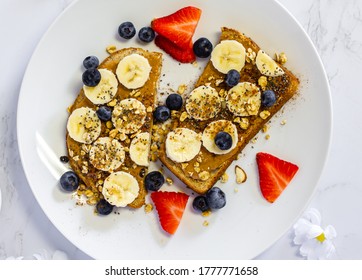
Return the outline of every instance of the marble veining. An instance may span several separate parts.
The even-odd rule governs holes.
[[[362,124],[360,117],[362,98],[360,84],[362,69],[362,1],[358,0],[339,1],[329,0],[307,0],[303,1],[279,0],[296,18],[309,35],[321,57],[325,67],[332,91],[334,119],[333,139],[329,158],[315,194],[309,206],[316,208],[320,211],[326,224],[331,224],[336,228],[338,235],[335,242],[338,259],[362,259],[362,225],[359,221],[362,212],[360,175],[362,168],[361,158]],[[86,259],[90,258],[67,241],[50,222],[35,200],[26,180],[21,164],[16,137],[16,113],[17,101],[23,74],[32,53],[41,36],[54,20],[73,0],[5,0],[0,2],[0,34],[6,37],[8,43],[0,45],[1,54],[5,54],[0,62],[1,69],[7,69],[0,76],[0,153],[0,187],[2,194],[2,208],[0,214],[0,260],[12,256],[29,256],[44,249],[52,253],[57,249],[65,251],[70,259]],[[300,259],[297,247],[292,245],[293,233],[290,229],[285,235],[257,258],[260,259]],[[28,27],[24,34],[24,26]]]

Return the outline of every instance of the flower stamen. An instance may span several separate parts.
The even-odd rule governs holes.
[[[324,234],[325,233],[321,233],[319,236],[315,237],[315,239],[322,243],[326,240],[326,238]]]

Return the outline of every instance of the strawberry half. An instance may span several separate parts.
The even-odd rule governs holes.
[[[257,163],[259,172],[259,179],[260,187],[262,194],[266,200],[272,203],[277,199],[290,182],[300,167],[292,163],[285,161],[274,156],[270,154],[266,153],[259,152],[256,156]]]
[[[176,60],[182,63],[190,63],[195,61],[196,59],[194,52],[193,53],[192,43],[190,43],[189,47],[186,49],[182,49],[180,48],[176,45],[166,38],[160,35],[157,35],[155,39],[155,43],[156,45],[167,53]]]
[[[160,223],[163,229],[167,232],[171,234],[175,233],[179,225],[188,200],[189,196],[183,193],[177,192],[162,192],[158,191],[151,194],[151,197],[158,213]]]
[[[168,39],[181,49],[187,49],[192,41],[193,36],[197,25],[201,16],[201,10],[198,8],[189,6],[179,10],[174,13],[164,17],[154,19],[151,23],[151,28],[155,31],[160,35]]]

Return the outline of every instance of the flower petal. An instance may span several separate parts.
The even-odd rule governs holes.
[[[323,233],[324,233],[323,229],[320,226],[316,225],[312,225],[309,230],[307,234],[307,238],[310,239],[312,239],[322,234]]]
[[[305,257],[309,258],[310,255],[313,254],[314,249],[316,246],[317,245],[314,239],[310,240],[309,240],[303,243],[300,248],[299,251],[302,256]]]
[[[327,239],[331,240],[335,238],[337,235],[337,233],[334,227],[330,225],[328,225],[325,229],[324,233]]]
[[[54,260],[68,260],[68,257],[66,253],[62,251],[58,250],[56,250],[53,255],[52,258]]]
[[[314,208],[310,208],[306,213],[305,211],[304,217],[308,220],[313,224],[317,225],[321,225],[321,215],[319,211],[318,210]]]

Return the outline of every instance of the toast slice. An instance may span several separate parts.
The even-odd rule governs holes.
[[[263,76],[255,64],[255,56],[261,48],[254,41],[237,31],[229,28],[222,27],[220,41],[227,40],[235,40],[242,44],[247,51],[246,61],[245,65],[240,72],[241,77],[240,82],[248,82],[253,84],[260,88],[260,91],[267,90],[273,90],[276,95],[276,102],[270,107],[264,109],[262,105],[258,110],[257,114],[245,117],[239,117],[230,112],[227,107],[222,105],[220,110],[215,117],[207,120],[196,120],[190,117],[184,105],[180,114],[174,114],[171,123],[171,130],[181,127],[190,129],[201,135],[209,123],[219,120],[227,120],[236,125],[238,137],[236,147],[226,154],[215,154],[210,152],[202,145],[199,153],[191,160],[187,162],[178,163],[170,159],[167,154],[166,148],[165,137],[160,144],[159,158],[162,163],[183,182],[190,188],[197,193],[202,194],[206,193],[217,181],[224,173],[229,166],[237,157],[243,149],[255,136],[263,127],[283,106],[297,91],[299,85],[299,81],[297,77],[282,65],[278,65],[284,70],[284,75],[275,77],[266,77],[262,78],[267,84],[259,85],[261,76]],[[220,73],[209,60],[203,72],[196,83],[194,89],[203,86],[210,86],[217,91],[221,100],[225,100],[229,88],[225,83],[225,74]],[[196,108],[196,110],[207,110],[207,108]]]
[[[107,104],[111,107],[115,106],[118,102],[127,98],[133,98],[138,100],[147,108],[147,112],[144,123],[140,129],[132,135],[120,135],[117,129],[115,129],[111,121],[105,122],[101,121],[101,132],[99,137],[109,137],[117,140],[123,145],[125,152],[125,158],[123,164],[114,171],[123,171],[132,175],[137,181],[140,188],[139,193],[135,200],[131,203],[127,205],[132,208],[140,208],[144,203],[147,192],[144,186],[144,177],[147,173],[147,167],[138,165],[130,157],[129,149],[132,138],[139,132],[148,132],[151,136],[151,131],[153,123],[152,113],[156,104],[158,84],[162,66],[162,54],[160,53],[147,51],[140,48],[126,48],[114,52],[99,65],[98,69],[107,69],[111,71],[115,74],[119,62],[125,57],[132,54],[138,54],[146,58],[151,66],[151,70],[147,81],[142,87],[135,90],[128,89],[119,83],[116,95],[112,101]],[[102,185],[104,181],[110,174],[110,172],[100,170],[96,168],[90,163],[89,152],[92,144],[82,144],[72,139],[67,132],[66,139],[66,143],[69,156],[69,162],[71,167],[84,183],[79,186],[78,194],[85,194],[88,198],[87,202],[90,204],[96,204],[102,197]],[[70,115],[76,108],[87,107],[97,111],[98,106],[94,104],[85,96],[83,88],[81,89],[76,99],[69,109]]]

